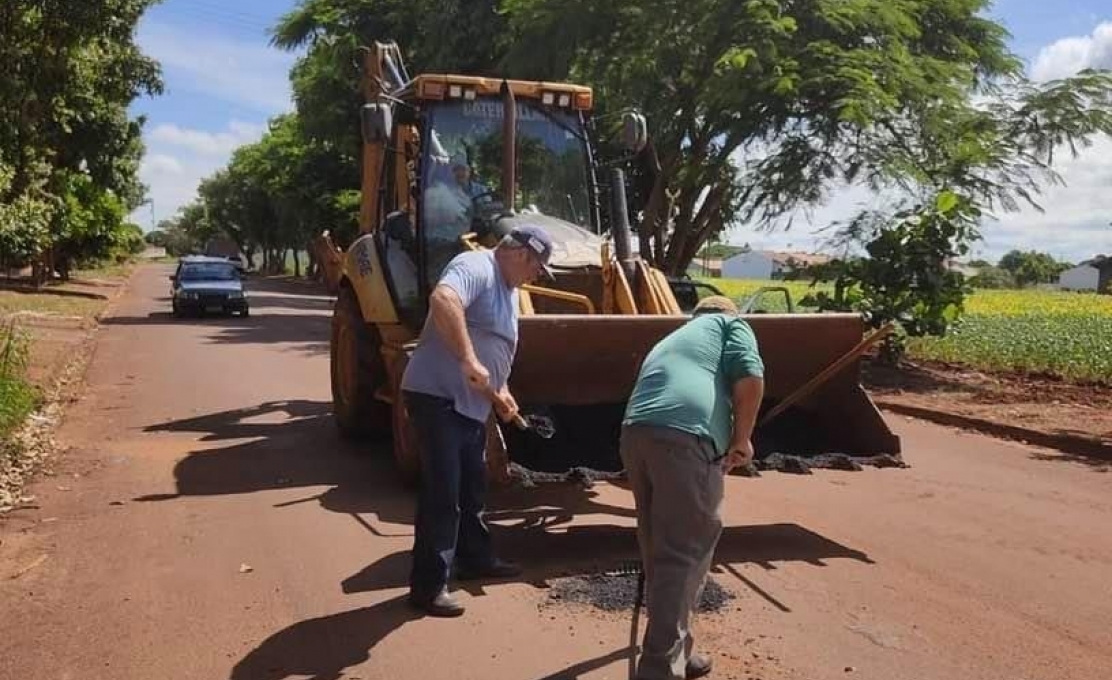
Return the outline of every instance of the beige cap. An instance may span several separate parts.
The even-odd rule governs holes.
[[[724,313],[737,315],[739,310],[735,302],[730,298],[723,296],[714,295],[705,298],[699,301],[694,310],[694,314],[707,313]]]

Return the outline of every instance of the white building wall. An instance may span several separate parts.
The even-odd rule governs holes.
[[[1081,265],[1062,272],[1059,279],[1059,288],[1065,290],[1086,290],[1093,291],[1097,290],[1099,279],[1099,271],[1094,267],[1086,265]]]

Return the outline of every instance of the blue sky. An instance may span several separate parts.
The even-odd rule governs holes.
[[[148,12],[139,27],[138,40],[145,52],[161,62],[167,92],[158,98],[138,100],[132,109],[149,117],[145,131],[147,154],[141,172],[154,203],[137,210],[132,219],[148,230],[155,221],[170,217],[194,196],[198,181],[224,165],[234,147],[259,139],[270,116],[292,109],[287,74],[297,55],[270,48],[267,31],[283,13],[296,6],[295,0],[164,0]],[[1051,188],[1043,195],[1044,214],[1031,210],[1001,216],[998,222],[986,224],[979,253],[992,260],[1013,247],[1038,249],[1075,261],[1112,248],[1112,140],[1102,139],[1076,160],[1062,160],[1059,169],[1069,186]],[[1012,49],[1026,60],[1031,76],[1040,79],[1058,77],[1088,66],[1112,68],[1112,6],[1105,0],[1068,0],[1057,6],[1041,0],[999,0],[990,12],[1012,32]],[[728,240],[764,248],[812,250],[822,242],[813,229],[849,215],[869,196],[848,189],[805,216],[788,232],[768,234],[740,228],[728,234]]]

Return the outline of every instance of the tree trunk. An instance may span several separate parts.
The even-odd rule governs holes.
[[[308,263],[306,277],[311,280],[317,280],[319,277],[319,267],[313,244],[311,241],[306,246],[306,251],[308,258]]]
[[[298,249],[294,248],[291,251],[293,256],[294,262],[294,274],[295,278],[301,278],[301,266],[299,253]]]

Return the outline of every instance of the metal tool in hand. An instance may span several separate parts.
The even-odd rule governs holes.
[[[524,431],[530,431],[545,439],[551,439],[555,433],[555,428],[553,420],[547,416],[537,415],[523,415],[519,412],[512,417],[511,421],[515,426]],[[488,384],[483,390],[492,403],[497,403],[497,398],[495,393]]]
[[[529,430],[541,437],[545,439],[551,439],[555,433],[555,427],[551,418],[539,415],[527,415],[523,416],[519,413],[514,416],[513,421],[516,426],[524,430]]]

